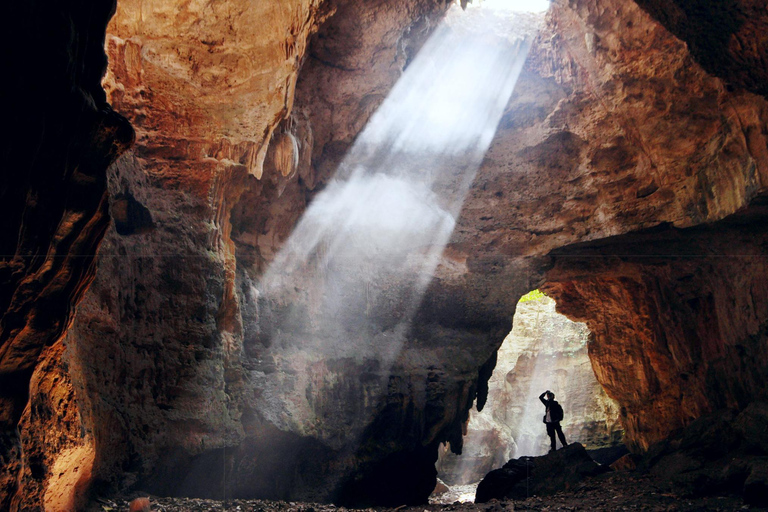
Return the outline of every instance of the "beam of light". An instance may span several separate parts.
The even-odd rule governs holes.
[[[401,351],[410,323],[452,232],[467,191],[492,140],[538,27],[529,18],[454,11],[429,39],[352,146],[329,185],[313,201],[276,258],[251,293],[258,303],[258,361],[270,360],[270,370],[253,369],[252,380],[261,391],[255,406],[265,418],[282,430],[315,437],[334,450],[347,450],[373,417],[385,392],[389,369]],[[345,403],[335,408],[326,403],[333,400]]]
[[[539,13],[546,12],[550,6],[550,0],[478,0],[478,6],[487,9],[491,9],[499,11],[505,11],[527,13]]]

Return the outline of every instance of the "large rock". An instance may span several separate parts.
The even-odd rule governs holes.
[[[766,506],[766,489],[768,485],[768,456],[756,443],[757,439],[765,436],[765,422],[760,420],[751,421],[746,418],[761,415],[766,409],[765,402],[753,402],[738,416],[734,410],[719,410],[699,418],[684,429],[664,440],[651,446],[639,461],[638,470],[648,472],[656,478],[662,487],[684,496],[704,496],[719,493],[742,494],[746,503],[757,506]]]
[[[539,496],[555,494],[556,492],[570,490],[586,478],[611,470],[606,466],[602,466],[591,459],[582,445],[578,443],[573,443],[564,448],[540,457],[525,457],[511,460],[500,469],[490,472],[478,485],[475,502],[484,503],[494,499],[525,499],[531,496]]]

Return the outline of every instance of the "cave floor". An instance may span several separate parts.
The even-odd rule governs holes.
[[[377,508],[361,509],[370,512],[438,512],[445,511],[468,512],[472,511],[493,512],[512,511],[654,511],[658,512],[709,511],[728,511],[741,510],[764,511],[768,510],[746,505],[740,496],[720,496],[686,497],[666,489],[665,484],[649,475],[639,475],[627,472],[617,472],[604,475],[585,481],[576,489],[544,497],[531,497],[525,500],[505,501],[493,501],[483,504],[465,503],[441,504],[401,507],[395,509]],[[213,500],[190,498],[153,498],[151,500],[153,512],[192,512],[215,511],[250,512],[344,512],[351,509],[324,504],[257,500]],[[129,499],[100,499],[94,511],[128,511]],[[141,495],[133,494],[131,498]]]

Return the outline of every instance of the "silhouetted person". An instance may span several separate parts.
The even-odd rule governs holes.
[[[538,397],[546,407],[546,411],[543,420],[546,425],[547,433],[550,438],[551,444],[551,451],[556,451],[556,440],[555,433],[557,433],[563,447],[568,446],[566,440],[561,428],[560,423],[563,418],[563,410],[559,403],[554,400],[555,395],[551,391],[547,390]]]

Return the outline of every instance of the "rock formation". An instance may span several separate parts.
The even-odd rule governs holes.
[[[666,490],[673,490],[682,496],[691,497],[713,495],[718,493],[743,495],[745,502],[749,505],[764,507],[768,504],[768,465],[766,457],[768,450],[765,435],[765,425],[768,420],[768,406],[765,402],[754,401],[740,413],[725,409],[701,416],[681,431],[654,445],[640,458],[638,469],[651,475],[665,484]]]
[[[466,203],[401,354],[390,369],[341,360],[316,361],[309,376],[277,372],[255,344],[264,321],[250,292],[309,203],[327,183],[342,155],[448,7],[441,0],[246,2],[231,0],[209,4],[121,0],[106,43],[111,65],[105,84],[111,103],[137,127],[138,144],[105,175],[104,168],[130,143],[132,132],[109,108],[99,82],[104,63],[101,41],[111,5],[29,3],[8,9],[13,46],[4,50],[12,79],[3,80],[4,98],[13,98],[14,137],[4,142],[3,157],[10,175],[2,192],[5,219],[0,364],[2,426],[0,506],[37,509],[47,500],[65,508],[93,487],[105,490],[136,485],[161,493],[336,499],[351,503],[402,503],[423,501],[433,486],[437,446],[447,440],[458,450],[463,426],[474,397],[482,408],[497,351],[522,293],[541,286],[571,318],[586,322],[595,338],[589,354],[601,385],[620,405],[628,440],[641,450],[709,411],[765,398],[766,333],[765,194],[768,172],[765,43],[767,19],[750,0],[728,2],[727,25],[720,29],[721,12],[691,9],[692,1],[571,0],[554,3]],[[258,406],[288,388],[310,414],[292,423],[272,417],[276,409]],[[367,414],[354,452],[328,440],[362,409]],[[69,329],[72,311],[93,276],[92,257],[106,226],[106,186],[115,222],[101,248],[99,270]],[[384,393],[373,402],[363,401],[369,376]],[[313,418],[339,417],[332,429],[313,428]],[[66,330],[66,350],[56,342]]]
[[[511,458],[544,454],[549,450],[549,439],[541,419],[544,409],[537,397],[546,389],[553,390],[566,411],[562,426],[568,442],[578,442],[588,449],[608,447],[621,442],[623,432],[619,423],[619,409],[616,403],[607,397],[595,377],[587,352],[589,332],[584,324],[573,322],[556,312],[554,300],[542,295],[527,294],[517,306],[512,329],[500,348],[494,373],[490,380],[487,406],[480,412],[473,408],[467,426],[461,455],[452,454],[448,447],[441,450],[437,465],[439,478],[451,485],[477,483],[492,469],[500,467]]]
[[[763,382],[766,369],[765,326],[760,317],[766,306],[764,260],[765,240],[762,225],[766,210],[758,200],[747,210],[718,223],[681,230],[665,227],[563,250],[549,276],[548,289],[564,302],[562,311],[574,318],[586,318],[594,337],[590,352],[596,374],[608,393],[622,405],[623,422],[629,440],[642,450],[701,415],[723,408],[745,408],[751,401],[762,399],[765,393]],[[744,314],[737,317],[732,314],[733,306]]]
[[[88,454],[71,452],[79,426],[75,411],[54,418],[44,402],[70,399],[67,374],[57,360],[63,349],[59,340],[72,322],[73,310],[94,276],[94,254],[107,227],[106,168],[133,142],[133,131],[124,117],[115,113],[107,103],[100,81],[106,65],[103,47],[106,26],[116,3],[64,2],[29,1],[4,7],[3,33],[11,42],[2,49],[4,76],[0,89],[4,104],[4,135],[0,144],[3,178],[0,194],[0,216],[3,228],[0,237],[0,510],[21,506],[42,507],[46,479],[55,471],[62,476],[79,463],[88,465]],[[45,496],[45,502],[69,507],[70,493],[59,502],[55,496]],[[42,428],[39,416],[52,420],[52,429]],[[61,477],[76,485],[71,473]]]
[[[525,457],[510,460],[502,468],[489,472],[478,486],[475,503],[485,503],[493,499],[523,499],[535,495],[550,495],[560,491],[572,489],[585,479],[608,471],[610,469],[600,465],[592,460],[582,445],[574,443],[562,449],[539,457]]]
[[[352,454],[342,453],[327,432],[309,426],[317,418],[338,412],[339,403],[348,402],[356,415],[358,394],[365,391],[348,360],[316,361],[311,379],[293,383],[290,376],[274,372],[275,360],[261,360],[251,349],[256,320],[249,286],[269,262],[300,215],[316,182],[309,167],[313,140],[327,144],[319,120],[313,133],[294,106],[298,66],[304,62],[307,38],[331,12],[352,12],[332,19],[344,24],[368,17],[381,7],[297,2],[290,11],[275,5],[234,15],[234,3],[204,13],[173,7],[174,20],[161,15],[147,3],[122,2],[112,24],[107,46],[112,64],[105,85],[116,108],[126,113],[138,130],[137,148],[115,165],[110,176],[111,210],[116,222],[102,246],[100,271],[67,338],[67,360],[77,393],[88,440],[98,447],[92,478],[107,489],[135,484],[153,493],[212,496],[257,496],[288,499],[327,500],[337,492],[338,481],[358,465]],[[334,22],[327,23],[318,37],[329,47],[307,60],[298,89],[316,88],[326,80],[318,76],[338,68],[323,63],[322,53],[341,41],[344,48],[360,43],[357,55],[347,51],[339,57],[360,60],[357,82],[370,78],[370,53],[378,55],[383,92],[396,80],[406,59],[403,31],[419,45],[420,24],[445,9],[442,2],[425,2],[389,11],[387,25],[374,24],[359,42],[356,21],[337,37]],[[313,416],[297,418],[298,431],[269,415],[283,413],[268,402],[280,399],[293,386],[315,402]],[[274,40],[264,39],[262,24],[274,26]],[[293,43],[283,42],[283,26],[292,26]],[[222,87],[233,98],[232,103],[219,104]],[[371,113],[376,103],[369,97],[359,97]],[[351,129],[355,134],[366,121],[363,115]],[[144,382],[126,393],[127,382]],[[206,24],[184,24],[205,17]],[[232,69],[246,77],[235,81]],[[173,47],[173,59],[162,53]],[[345,383],[334,391],[338,379]],[[267,403],[257,398],[267,393]]]

